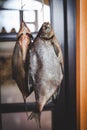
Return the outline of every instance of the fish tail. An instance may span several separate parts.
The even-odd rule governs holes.
[[[41,121],[40,116],[41,118],[41,113],[32,112],[28,118],[29,119],[31,120],[34,119],[36,120],[36,122],[38,130],[41,130]]]

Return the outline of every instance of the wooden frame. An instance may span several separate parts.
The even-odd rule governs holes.
[[[76,70],[77,74],[76,79],[77,82],[76,83],[77,89],[76,87],[77,101],[76,99],[77,103],[76,101],[77,109],[77,130],[87,130],[87,1],[85,0],[79,0],[75,1],[77,2],[76,6],[77,8],[76,13],[77,11],[76,15],[77,13],[76,21],[77,19],[76,26],[77,24],[76,29],[76,53],[77,51],[76,56]]]

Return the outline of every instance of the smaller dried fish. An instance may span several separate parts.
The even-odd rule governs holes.
[[[27,55],[29,47],[30,42],[31,44],[31,39],[33,39],[33,38],[29,29],[25,23],[26,22],[22,22],[21,25],[20,29],[17,36],[17,40],[13,51],[12,62],[12,72],[13,78],[16,82],[21,92],[25,103],[26,103],[26,99],[30,94],[33,90],[32,86],[29,90],[28,88],[27,79],[26,81],[27,66]]]

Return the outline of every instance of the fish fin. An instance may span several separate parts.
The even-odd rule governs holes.
[[[28,70],[28,65],[27,68],[25,72],[25,85],[27,86],[28,90],[28,95],[30,95],[33,91],[34,90],[32,77],[30,75],[27,70]]]
[[[28,77],[28,82],[27,80],[28,87],[29,95],[33,92],[34,88],[33,87],[33,81],[31,76],[29,74]]]
[[[60,85],[56,92],[51,96],[53,97],[50,97],[50,98],[47,102],[46,104],[48,104],[52,102],[56,102],[57,98],[58,99],[60,92],[60,88],[61,90]]]
[[[53,98],[51,96],[50,98],[47,102],[46,104],[48,104],[52,102],[53,100]]]
[[[56,91],[52,97],[54,103],[58,98],[60,93],[60,91],[61,87],[60,85],[57,91]]]
[[[32,120],[34,118],[36,121],[37,126],[38,130],[41,130],[41,123],[40,116],[41,118],[41,113],[32,112],[28,118],[28,119]]]
[[[60,62],[62,72],[64,75],[64,63],[61,62],[61,64]]]
[[[56,55],[58,58],[59,50],[55,43],[53,42],[52,41],[52,45],[54,49]]]

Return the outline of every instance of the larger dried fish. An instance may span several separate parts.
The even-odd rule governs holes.
[[[55,96],[55,94],[58,90],[63,78],[64,63],[63,62],[63,55],[61,50],[60,45],[59,45],[53,30],[51,24],[47,22],[44,22],[37,36],[34,41],[33,45],[32,45],[30,50],[29,51],[29,58],[28,77],[28,81],[29,83],[31,78],[32,80],[32,84],[34,88],[36,103],[36,111],[32,112],[29,118],[32,119],[34,117],[35,117],[40,129],[40,115],[42,111],[44,106],[49,100],[52,96]]]

